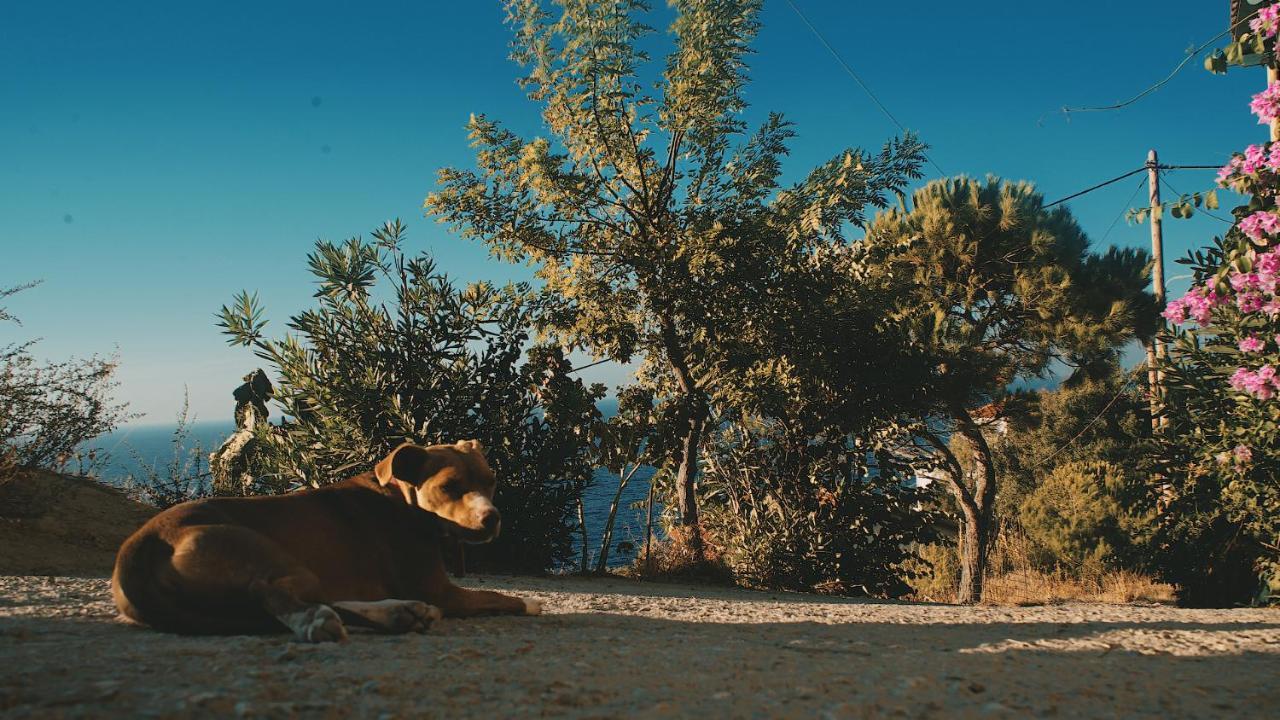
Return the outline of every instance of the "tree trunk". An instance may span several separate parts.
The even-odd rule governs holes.
[[[619,482],[617,490],[611,503],[608,516],[602,534],[599,553],[596,566],[596,572],[603,575],[607,570],[607,565],[616,519],[616,514],[623,493],[635,471],[635,466],[629,473],[624,464],[619,474]]]
[[[699,523],[695,484],[698,473],[698,461],[699,451],[708,413],[706,399],[694,381],[685,356],[685,349],[672,321],[667,320],[662,323],[662,338],[673,374],[682,392],[683,411],[686,415],[684,428],[681,437],[676,478],[677,503],[681,526],[689,533],[687,538],[696,561],[703,559],[703,546]]]
[[[650,552],[652,538],[654,485],[652,476],[649,480],[649,484],[646,501],[646,519],[644,557],[645,577],[652,574],[651,556]]]
[[[689,422],[685,430],[685,435],[680,444],[680,467],[676,471],[676,504],[680,510],[680,523],[689,533],[690,546],[700,560],[703,549],[703,536],[698,524],[698,497],[695,492],[694,483],[698,476],[698,449],[703,439],[703,427],[705,420],[694,411],[690,411]]]
[[[961,568],[961,574],[956,600],[957,604],[975,604],[982,599],[984,573],[988,543],[989,531],[982,519],[982,514],[973,505],[961,505],[965,516],[958,533]]]
[[[956,602],[963,604],[974,604],[982,600],[983,577],[986,567],[996,491],[996,475],[991,451],[981,430],[963,406],[955,406],[952,411],[957,421],[957,431],[970,444],[973,467],[973,480],[972,491],[968,498],[957,495],[965,519],[959,538],[961,562],[961,580]]]
[[[580,528],[580,532],[582,547],[580,566],[579,571],[583,574],[587,574],[589,567],[589,558],[588,535],[585,523],[585,515],[584,504],[581,491],[579,492],[577,502],[577,510]]]

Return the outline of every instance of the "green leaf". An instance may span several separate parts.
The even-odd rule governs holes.
[[[1228,65],[1226,55],[1220,50],[1216,50],[1205,58],[1204,65],[1206,70],[1215,74],[1226,74]]]

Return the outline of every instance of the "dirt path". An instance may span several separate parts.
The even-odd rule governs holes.
[[[583,717],[786,717],[809,718],[916,717],[1264,717],[1280,711],[1280,612],[1265,610],[1196,611],[1157,607],[1074,605],[1033,608],[977,608],[829,600],[816,597],[606,580],[473,578],[467,583],[512,591],[545,601],[544,617],[443,621],[426,636],[384,636],[356,633],[343,645],[306,646],[290,643],[287,636],[183,639],[117,622],[105,579],[1,577],[0,590],[0,715],[7,717]]]

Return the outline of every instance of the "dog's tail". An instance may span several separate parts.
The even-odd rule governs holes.
[[[239,617],[220,614],[197,598],[184,597],[177,574],[170,562],[173,554],[172,546],[153,533],[142,531],[127,539],[118,553],[112,579],[113,598],[120,613],[129,620],[163,632],[191,635],[220,635],[253,634],[284,630],[266,611],[250,611]]]

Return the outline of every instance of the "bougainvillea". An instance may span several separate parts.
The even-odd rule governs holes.
[[[1160,438],[1160,502],[1164,509],[1157,534],[1157,566],[1179,589],[1181,600],[1194,605],[1222,605],[1269,598],[1279,589],[1280,541],[1280,448],[1280,246],[1280,214],[1275,203],[1280,184],[1280,142],[1251,145],[1235,155],[1218,173],[1218,185],[1253,197],[1233,211],[1237,223],[1211,246],[1192,253],[1183,263],[1193,267],[1193,285],[1185,295],[1167,304],[1163,314],[1171,326],[1165,338],[1170,350],[1163,368],[1165,380],[1164,415],[1169,421]],[[1280,83],[1273,83],[1250,104],[1262,123],[1280,117]],[[1273,38],[1280,26],[1280,5],[1271,5],[1254,17],[1253,30]]]
[[[1253,96],[1250,107],[1252,112],[1259,117],[1258,124],[1268,124],[1280,116],[1280,86],[1272,83],[1264,90]]]
[[[1272,4],[1258,11],[1249,24],[1251,31],[1262,38],[1271,38],[1275,37],[1280,26],[1280,5]]]

